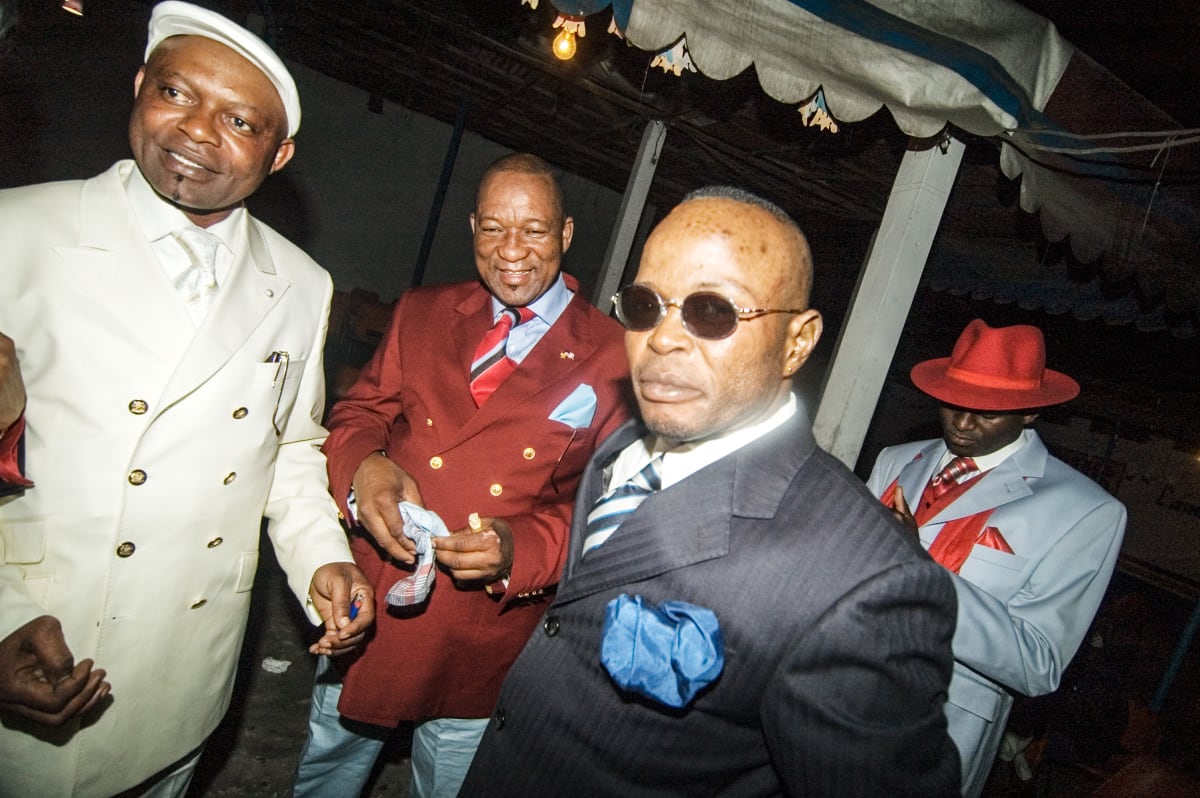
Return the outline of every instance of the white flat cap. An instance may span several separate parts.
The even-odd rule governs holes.
[[[168,0],[155,5],[150,19],[148,41],[144,57],[148,60],[152,52],[168,37],[179,35],[194,35],[214,40],[229,47],[256,66],[273,84],[284,106],[288,125],[288,137],[294,136],[300,127],[301,113],[298,92],[293,79],[283,62],[269,46],[252,33],[218,13],[178,0]]]

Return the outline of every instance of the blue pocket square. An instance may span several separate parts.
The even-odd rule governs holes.
[[[573,429],[587,427],[593,419],[597,405],[595,390],[589,385],[581,384],[554,409],[549,416],[550,420],[560,422]]]
[[[723,638],[716,615],[709,609],[681,601],[664,601],[657,607],[647,606],[640,595],[632,597],[623,594],[607,604],[601,644],[600,659],[613,680],[621,687],[672,707],[685,707],[699,691],[717,679],[724,666]]]

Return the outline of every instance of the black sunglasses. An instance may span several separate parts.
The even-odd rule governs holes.
[[[683,327],[691,334],[703,339],[716,340],[728,337],[736,330],[738,322],[773,313],[802,313],[804,309],[759,309],[738,307],[731,299],[715,292],[703,291],[693,293],[681,300],[665,300],[654,290],[644,285],[632,284],[621,289],[612,297],[618,320],[628,329],[634,331],[647,331],[657,326],[664,318],[669,306],[680,308]]]

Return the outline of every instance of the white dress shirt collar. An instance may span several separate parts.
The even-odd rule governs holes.
[[[133,214],[141,226],[169,280],[173,280],[177,273],[190,265],[187,255],[171,236],[173,232],[193,224],[182,211],[163,199],[148,183],[135,164],[130,170],[126,183],[126,193]],[[227,279],[233,267],[235,253],[239,250],[238,243],[247,240],[248,213],[242,205],[232,211],[229,216],[206,229],[220,239],[224,246],[219,248],[216,266],[216,278],[219,286]]]
[[[661,472],[663,489],[681,481],[709,465],[779,428],[801,410],[798,399],[794,393],[790,393],[785,401],[765,419],[744,427],[740,427],[715,437],[676,445],[652,435],[645,436],[626,447],[613,463],[608,485],[620,484],[641,470],[650,459],[659,454],[663,455]]]
[[[988,471],[1004,462],[1025,446],[1032,437],[1032,430],[1024,429],[1020,435],[1013,441],[996,451],[986,455],[977,456],[973,458],[980,472]],[[938,463],[934,472],[938,473],[951,461],[956,457],[953,453],[947,450]]]
[[[506,355],[516,363],[520,363],[562,314],[569,304],[573,296],[560,272],[552,286],[527,307],[535,314],[534,318],[513,328],[509,334],[506,346]],[[492,316],[495,321],[505,306],[493,295],[491,299]]]

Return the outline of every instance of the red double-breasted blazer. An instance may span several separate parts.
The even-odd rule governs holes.
[[[547,590],[557,584],[565,559],[573,502],[580,476],[595,446],[630,415],[629,380],[620,326],[587,303],[573,277],[564,275],[575,296],[558,320],[480,409],[469,394],[468,373],[476,344],[493,324],[489,293],[478,282],[410,289],[400,298],[383,341],[353,387],[329,414],[330,435],[325,445],[333,494],[344,510],[354,472],[365,457],[381,448],[417,481],[426,506],[439,514],[451,530],[465,527],[469,513],[506,519],[514,531],[514,563],[506,592],[493,597],[479,585],[458,585],[443,569],[426,603],[397,609],[386,604],[387,589],[407,572],[388,562],[366,535],[355,534],[351,545],[357,561],[374,584],[378,603],[375,635],[347,666],[339,711],[349,718],[382,725],[439,717],[486,717],[491,711],[504,676],[544,612]],[[589,424],[575,428],[550,418],[556,408],[583,384],[595,390],[597,408]]]

